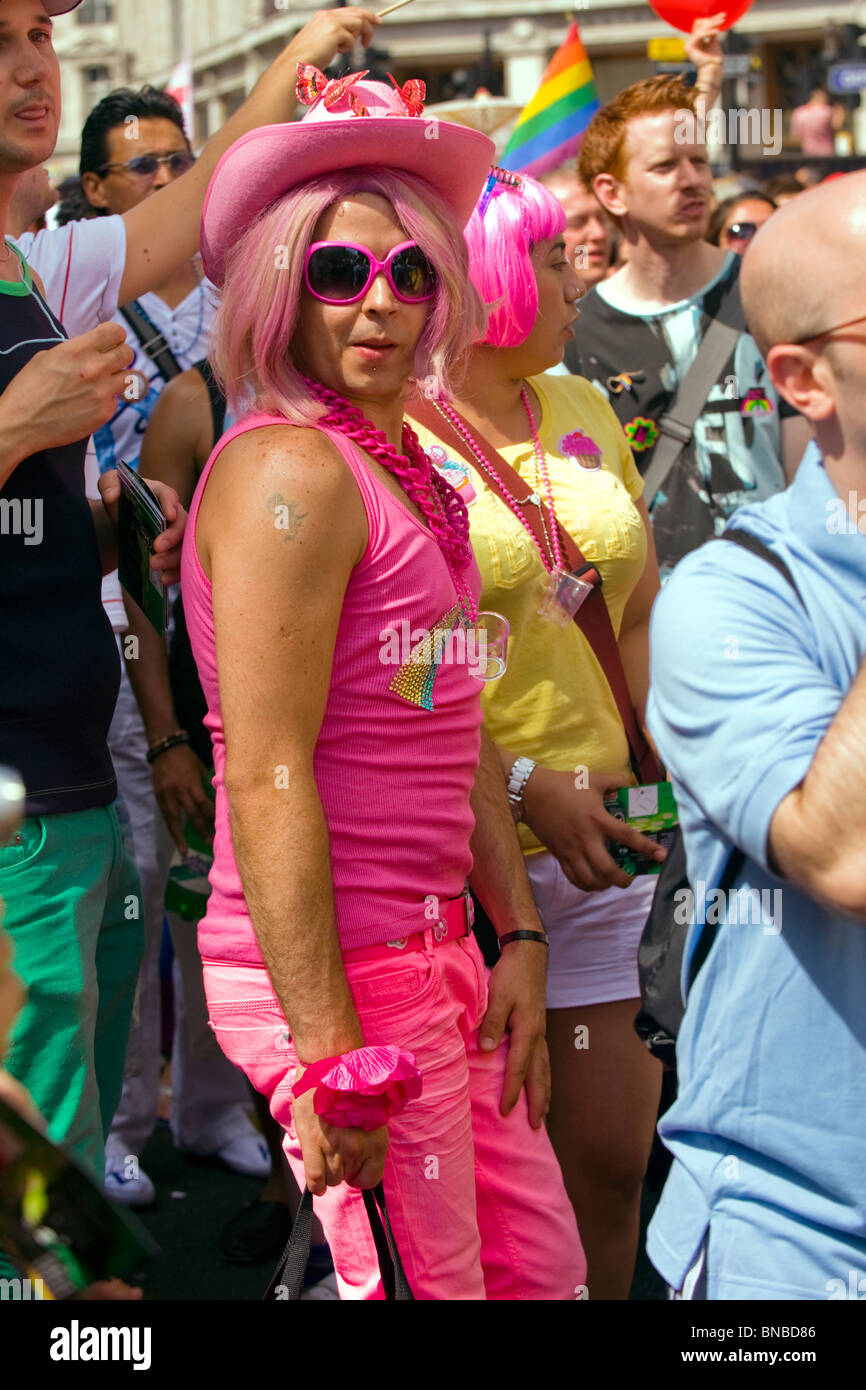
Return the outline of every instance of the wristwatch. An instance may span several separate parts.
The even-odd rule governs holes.
[[[507,793],[514,820],[517,824],[523,820],[523,797],[527,783],[536,766],[535,761],[522,756],[517,758],[512,766],[507,783]]]

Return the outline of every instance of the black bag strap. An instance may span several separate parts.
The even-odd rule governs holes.
[[[179,375],[183,370],[170,348],[164,336],[147,314],[137,299],[119,309],[122,315],[132,329],[138,339],[142,350],[151,360],[159,373],[166,382]]]
[[[751,533],[734,527],[722,533],[721,539],[733,542],[767,562],[783,576],[794,591],[799,601],[803,604],[802,596],[796,583],[788,567],[782,558]]]
[[[363,1191],[362,1195],[377,1252],[381,1277],[387,1301],[415,1301],[398,1252],[387,1210],[383,1185],[380,1183],[375,1189]],[[273,1277],[264,1296],[264,1300],[276,1300],[276,1288],[286,1288],[289,1301],[300,1301],[304,1276],[310,1253],[312,1232],[313,1200],[309,1189],[304,1188],[300,1204],[285,1248]]]
[[[802,604],[802,597],[794,579],[784,560],[750,532],[732,528],[722,534],[721,539],[734,543],[772,565],[787,581]],[[718,930],[718,922],[705,923],[689,964],[687,984],[688,992],[709,954]],[[740,847],[735,847],[728,860],[719,887],[720,891],[726,895],[745,865],[746,857]]]
[[[663,486],[683,449],[691,440],[695,424],[711,390],[746,326],[737,276],[704,332],[696,356],[681,382],[665,413],[657,422],[661,437],[656,445],[652,460],[644,475],[643,501],[650,507],[656,495]]]
[[[208,392],[214,431],[214,446],[223,434],[227,405],[226,399],[216,380],[207,357],[194,364],[193,369],[201,375]]]

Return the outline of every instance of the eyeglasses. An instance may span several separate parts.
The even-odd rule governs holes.
[[[751,240],[757,232],[758,228],[757,224],[753,222],[739,222],[731,225],[727,230],[725,237],[736,240]]]
[[[305,283],[311,294],[320,301],[331,304],[346,304],[358,301],[365,295],[378,274],[383,270],[396,297],[404,302],[411,303],[430,300],[436,292],[436,272],[416,243],[408,242],[395,246],[383,262],[366,247],[354,243],[318,242],[311,245],[307,253],[305,265]]]
[[[104,164],[94,171],[101,178],[112,169],[125,171],[132,176],[143,180],[154,178],[161,164],[167,165],[173,175],[179,175],[188,171],[196,163],[196,155],[187,151],[175,151],[170,154],[162,156],[152,155],[140,155],[126,162],[113,162]]]
[[[866,321],[866,314],[863,314],[815,334],[792,341],[792,345],[800,345],[814,341],[840,331],[855,324]]]

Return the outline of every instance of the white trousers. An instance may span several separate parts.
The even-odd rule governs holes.
[[[151,768],[146,759],[147,740],[137,703],[125,670],[108,739],[122,804],[119,810],[141,878],[145,934],[145,951],[140,972],[127,1051],[123,1091],[106,1144],[106,1154],[113,1162],[140,1154],[155,1125],[159,1097],[161,1046],[161,999],[159,964],[163,930],[165,888],[175,847],[154,794]],[[205,1155],[253,1130],[248,1111],[252,1099],[244,1075],[224,1056],[209,1027],[195,925],[170,915],[169,922],[175,952],[171,1127],[176,1145]]]

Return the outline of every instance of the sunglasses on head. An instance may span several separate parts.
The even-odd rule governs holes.
[[[750,240],[755,234],[758,228],[756,223],[747,221],[732,224],[727,230],[726,234],[728,238],[738,240]]]
[[[376,276],[383,270],[396,297],[407,304],[431,299],[436,291],[436,272],[415,242],[405,242],[393,248],[384,261],[379,260],[368,248],[354,243],[318,242],[311,245],[307,253],[305,265],[305,283],[311,294],[320,301],[331,304],[349,304],[363,298]]]

